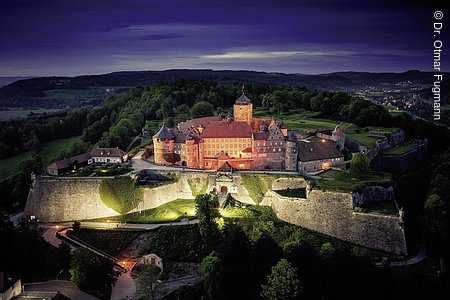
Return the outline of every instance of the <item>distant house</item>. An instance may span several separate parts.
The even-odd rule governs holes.
[[[49,175],[58,176],[68,172],[88,165],[94,163],[122,163],[128,159],[128,154],[124,151],[116,147],[117,148],[97,148],[89,152],[65,159],[57,161],[53,163],[47,167],[47,172]]]
[[[14,297],[19,295],[21,292],[21,282],[20,278],[4,272],[0,272],[0,300],[8,300]]]
[[[299,156],[298,161],[298,171],[303,173],[314,172],[331,168],[332,167],[342,167],[344,160],[344,155],[336,148],[336,144],[331,141],[327,141],[323,142],[298,142],[298,152]]]
[[[89,152],[92,161],[89,163],[122,163],[128,159],[128,154],[124,151],[117,147],[115,148],[97,148]]]

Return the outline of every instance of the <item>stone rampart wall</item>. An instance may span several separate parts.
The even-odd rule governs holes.
[[[269,192],[268,198],[278,218],[287,222],[294,224],[353,243],[368,247],[398,254],[406,254],[406,245],[402,220],[396,215],[385,215],[369,213],[359,213],[353,211],[353,201],[351,193],[346,193],[315,190],[310,191],[307,199],[283,197],[274,192]]]
[[[306,199],[283,197],[272,191],[267,192],[261,204],[272,206],[275,212],[280,219],[315,231],[368,247],[401,254],[406,254],[406,244],[401,219],[397,216],[353,212],[353,205],[354,197],[358,197],[359,201],[364,201],[364,193],[357,194],[315,190],[309,191]],[[30,192],[25,211],[25,215],[34,215],[39,220],[45,222],[58,222],[98,218],[119,215],[115,211],[107,207],[100,199],[99,188],[102,178],[45,178],[39,177]],[[140,208],[145,209],[153,208],[176,199],[194,199],[188,181],[199,179],[204,182],[208,181],[207,193],[216,190],[219,194],[222,189],[232,193],[233,197],[239,201],[250,204],[255,204],[243,184],[240,173],[220,175],[208,172],[177,172],[177,182],[167,184],[157,187],[144,189],[144,196]],[[301,178],[280,177],[272,181],[272,190],[277,190],[289,188],[302,188],[307,186],[307,182]],[[371,197],[376,197],[371,193]]]
[[[100,200],[99,188],[102,178],[46,178],[38,177],[29,193],[28,200],[24,211],[24,215],[32,215],[42,222],[58,222],[98,218],[119,215],[114,210],[108,207]]]

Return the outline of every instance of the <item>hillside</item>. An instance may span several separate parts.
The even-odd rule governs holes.
[[[19,80],[23,80],[31,78],[34,78],[30,76],[26,77],[0,77],[0,87],[2,87],[10,84],[15,82]]]
[[[251,83],[268,84],[280,86],[304,86],[314,89],[326,89],[336,91],[349,91],[367,86],[388,88],[397,86],[402,83],[407,82],[411,85],[422,87],[430,86],[432,82],[432,72],[411,71],[400,73],[340,72],[336,73],[313,75],[273,73],[250,71],[224,71],[202,70],[179,70],[155,71],[140,71],[118,72],[106,74],[71,77],[42,77],[19,80],[0,88],[0,107],[35,107],[54,108],[75,107],[89,105],[96,105],[102,102],[111,95],[118,94],[134,86],[153,85],[163,81],[170,81],[180,79],[200,79],[233,83]]]

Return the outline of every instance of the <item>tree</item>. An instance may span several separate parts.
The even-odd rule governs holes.
[[[267,285],[261,285],[261,296],[267,299],[291,299],[296,297],[300,292],[302,288],[301,282],[298,278],[297,273],[297,269],[290,264],[286,259],[282,259],[272,268],[271,273],[267,278]]]
[[[196,103],[191,107],[190,112],[192,118],[195,118],[209,116],[213,115],[214,111],[214,106],[210,103],[205,101],[201,101]]]
[[[84,129],[83,136],[83,140],[86,142],[93,144],[98,142],[98,141],[102,136],[105,131],[107,131],[110,126],[110,122],[108,116],[104,115],[100,120],[96,121],[88,127]],[[117,118],[117,113],[116,116]]]
[[[369,159],[362,153],[359,153],[355,154],[350,163],[350,173],[355,176],[359,178],[361,178],[365,176],[370,172],[370,168]]]
[[[204,258],[200,265],[200,274],[205,291],[206,291],[211,299],[218,299],[220,295],[220,290],[223,283],[223,268],[221,260],[218,256],[216,252],[212,252],[212,253]]]
[[[86,142],[80,141],[76,141],[71,144],[71,145],[69,149],[62,149],[59,154],[58,159],[63,159],[71,157],[88,152],[89,150],[89,146]]]
[[[36,153],[40,152],[42,150],[42,146],[40,141],[34,131],[32,131],[29,136],[27,141],[24,144],[24,148],[29,151]]]
[[[156,293],[162,282],[158,279],[161,271],[157,266],[153,265],[147,265],[141,272],[138,277],[136,284],[136,292],[133,298],[139,300],[150,299],[155,300]]]
[[[89,250],[83,248],[79,248],[73,253],[73,257],[71,263],[71,267],[69,271],[71,275],[71,280],[81,288],[84,289],[107,290],[117,281],[118,272],[113,270],[113,264],[111,261],[101,258]]]
[[[219,206],[218,200],[216,195],[208,193],[210,194],[200,194],[195,197],[196,214],[199,221],[199,228],[200,234],[204,237],[213,237],[217,236],[219,232],[218,227],[215,221],[216,218],[221,217],[216,208]]]
[[[73,225],[72,223],[72,228],[75,233],[76,233],[80,230],[81,226],[81,223],[78,221],[74,221]]]
[[[448,217],[448,208],[447,204],[443,201],[439,195],[435,194],[431,194],[427,199],[424,204],[424,219],[427,226],[431,232],[439,236],[444,236],[448,229],[449,224]]]

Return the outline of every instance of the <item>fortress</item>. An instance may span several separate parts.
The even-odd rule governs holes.
[[[400,214],[383,214],[359,211],[355,208],[365,203],[380,201],[393,200],[393,189],[379,186],[366,187],[361,190],[350,192],[342,192],[317,189],[301,176],[275,173],[269,174],[217,172],[197,172],[181,171],[176,173],[176,180],[168,181],[159,186],[143,187],[143,197],[135,208],[129,212],[154,208],[177,199],[194,199],[199,190],[219,193],[219,199],[229,194],[238,201],[248,204],[270,205],[279,219],[294,224],[359,245],[402,255],[406,254],[406,245],[402,219]],[[113,177],[106,178],[94,177],[79,178],[42,176],[35,180],[30,191],[24,214],[34,216],[41,222],[62,222],[109,217],[119,214],[104,203],[101,199],[100,187],[102,180],[114,180]],[[282,196],[282,192],[290,189],[305,189],[305,195],[297,197]],[[258,200],[250,190],[255,187],[244,182],[249,179],[261,185]],[[150,171],[156,176],[171,175],[161,171]]]
[[[288,134],[288,129],[283,122],[279,122],[273,118],[269,119],[253,118],[253,105],[243,92],[235,102],[233,109],[234,119],[229,115],[223,120],[218,116],[205,117],[188,120],[179,124],[171,131],[164,124],[153,137],[154,153],[154,161],[158,164],[176,164],[190,168],[214,170],[281,170],[306,172],[327,169],[331,167],[340,167],[343,163],[344,157],[336,147],[337,140],[324,142],[300,142],[297,136],[292,133]],[[306,157],[302,162],[301,157]]]
[[[153,137],[154,163],[164,165],[178,164],[181,168],[169,168],[174,172],[158,170],[140,170],[153,184],[140,186],[139,175],[130,179],[131,189],[142,189],[142,198],[135,199],[134,208],[123,213],[129,213],[154,208],[177,199],[194,199],[197,194],[211,192],[217,194],[221,203],[230,195],[237,201],[245,204],[270,206],[280,220],[294,224],[362,246],[403,255],[407,253],[401,212],[383,214],[360,209],[373,202],[394,201],[393,189],[382,186],[367,186],[351,192],[343,192],[316,187],[312,176],[308,179],[297,173],[314,173],[331,168],[342,168],[345,163],[343,154],[339,151],[347,142],[345,136],[338,128],[332,129],[317,142],[307,141],[289,131],[285,124],[274,119],[253,118],[253,105],[243,92],[233,106],[234,119],[229,115],[224,119],[218,116],[196,118],[180,123],[172,130],[163,125]],[[119,215],[102,196],[100,186],[106,184],[105,180],[112,181],[115,177],[60,177],[60,169],[47,173],[52,176],[39,176],[33,181],[24,213],[43,222],[62,222],[93,219]],[[111,160],[110,154],[118,151],[117,159],[122,160],[123,153],[113,148],[95,149],[99,160],[105,163]],[[76,157],[59,162],[71,170],[81,161]],[[292,190],[301,192],[292,196]]]

